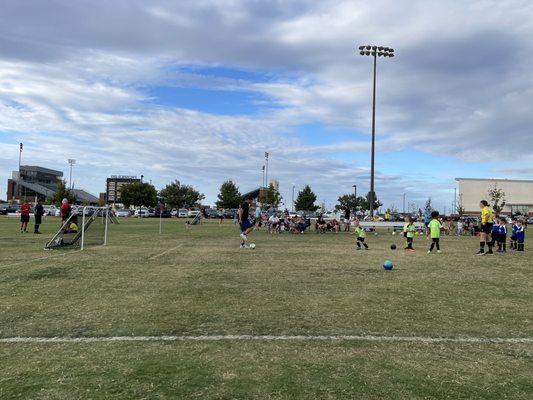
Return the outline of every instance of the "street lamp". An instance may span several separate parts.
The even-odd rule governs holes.
[[[359,51],[361,56],[371,56],[374,58],[373,69],[373,96],[372,119],[372,133],[371,156],[371,176],[369,200],[370,206],[370,216],[373,217],[374,199],[374,170],[375,148],[375,116],[376,94],[376,81],[377,59],[379,57],[394,57],[394,49],[387,47],[371,45],[367,45],[363,46],[359,46]]]
[[[293,183],[292,188],[292,211],[295,211],[294,194],[295,192],[295,186]]]
[[[269,153],[267,152],[265,152],[265,167],[266,165],[265,174],[265,186],[268,187],[268,169],[269,157]]]
[[[72,179],[72,173],[73,165],[76,164],[76,160],[74,159],[68,159],[68,163],[70,166],[70,177],[69,184],[71,192],[73,190]]]

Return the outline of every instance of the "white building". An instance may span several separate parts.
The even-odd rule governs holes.
[[[488,192],[491,188],[496,187],[502,190],[505,194],[505,200],[506,204],[502,213],[517,215],[533,215],[533,180],[486,179],[464,178],[455,178],[459,185],[459,191],[457,198],[462,204],[466,214],[475,214],[480,212],[479,203],[482,199],[490,202],[490,198]]]

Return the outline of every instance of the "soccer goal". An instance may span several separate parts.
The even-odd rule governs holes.
[[[70,217],[64,222],[59,230],[47,244],[45,249],[52,249],[66,247],[78,247],[82,250],[88,246],[107,245],[108,229],[111,214],[109,208],[105,207],[83,207],[82,209],[78,209],[72,213]]]

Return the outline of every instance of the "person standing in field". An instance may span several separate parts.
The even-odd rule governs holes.
[[[480,203],[481,213],[481,221],[480,244],[480,250],[475,254],[479,256],[488,255],[494,255],[492,248],[493,244],[491,236],[492,229],[494,224],[493,213],[486,200],[482,200]],[[488,251],[489,252],[485,253],[485,247],[486,243],[488,247]]]
[[[255,209],[255,225],[257,229],[261,228],[262,222],[262,213],[261,208],[258,204]]]
[[[34,216],[35,220],[34,225],[34,234],[40,234],[39,228],[42,222],[42,218],[44,214],[44,209],[40,199],[38,199],[36,204],[34,208]]]
[[[348,205],[346,205],[344,211],[344,232],[349,232],[350,230],[350,219],[351,211]]]
[[[23,203],[20,207],[20,211],[21,217],[20,219],[21,223],[20,229],[21,233],[27,233],[27,228],[30,218],[30,214],[31,208],[29,204],[28,204],[26,200],[25,199]]]
[[[60,208],[61,218],[61,222],[63,226],[70,216],[71,212],[71,206],[66,198],[65,197],[62,201],[62,203]]]
[[[429,255],[433,250],[435,246],[437,249],[437,253],[441,253],[440,246],[440,237],[442,226],[439,220],[439,212],[433,211],[431,214],[431,220],[428,225],[429,232],[432,242],[428,251]]]
[[[416,228],[414,224],[414,221],[412,217],[407,217],[407,222],[404,227],[404,232],[406,239],[406,245],[405,250],[408,250],[414,252],[413,243],[416,230]]]
[[[250,205],[253,200],[251,196],[248,196],[245,200],[241,205],[238,211],[238,221],[241,231],[240,237],[241,241],[240,249],[245,248],[248,241],[248,234],[252,232],[254,228],[249,219],[249,211]]]

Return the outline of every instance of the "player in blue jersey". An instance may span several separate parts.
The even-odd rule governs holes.
[[[522,220],[519,219],[517,222],[517,230],[516,234],[517,244],[517,251],[524,251],[525,231],[524,226]]]
[[[510,248],[513,250],[517,250],[517,241],[516,237],[517,227],[517,218],[513,218],[512,221],[512,228],[510,242]]]
[[[506,251],[506,247],[507,231],[506,223],[504,218],[501,218],[498,225],[498,235],[497,240],[498,248],[498,252],[503,253],[507,252]]]

